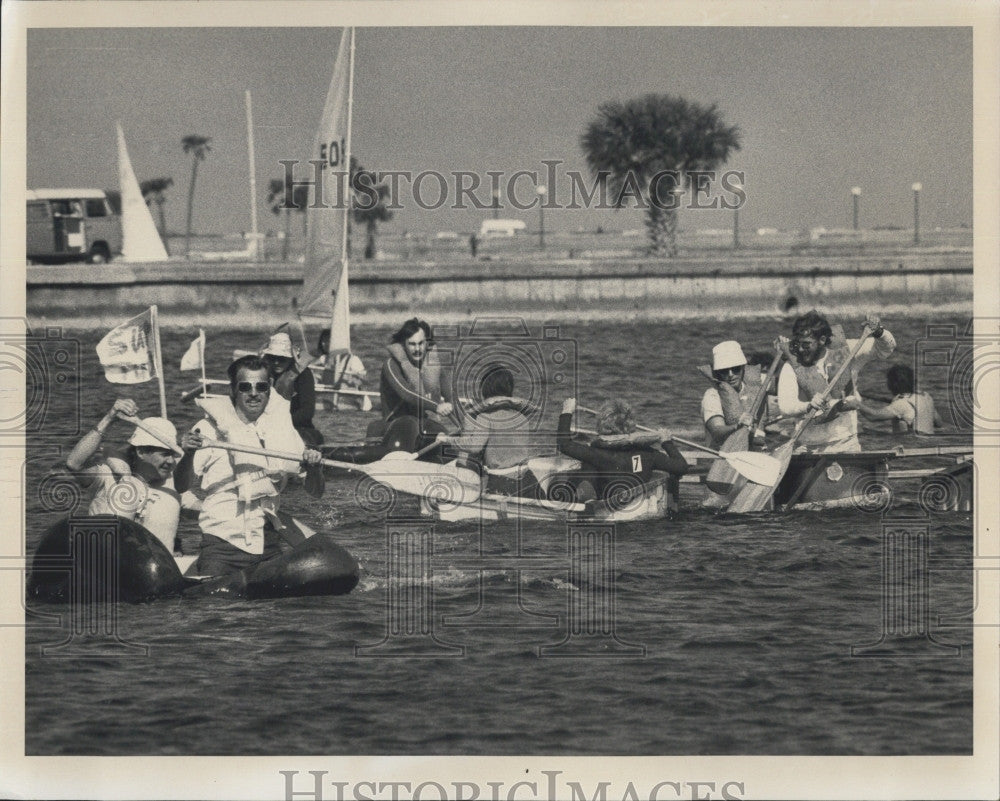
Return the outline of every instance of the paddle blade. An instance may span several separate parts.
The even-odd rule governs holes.
[[[709,489],[716,493],[724,495],[731,491],[739,476],[739,472],[724,458],[718,458],[712,464],[706,476],[705,482]],[[749,443],[749,431],[741,425],[736,431],[732,432],[719,449],[720,453],[747,451]]]
[[[454,463],[444,465],[408,460],[391,460],[381,460],[365,465],[352,465],[354,469],[364,472],[379,482],[397,491],[449,503],[473,503],[479,499],[481,492],[481,482],[478,474],[469,469],[457,467]]]
[[[727,463],[737,472],[753,483],[774,487],[780,479],[783,472],[781,464],[777,458],[768,454],[752,452],[739,452],[724,455]]]
[[[728,512],[739,513],[748,513],[764,511],[768,506],[775,489],[788,468],[794,446],[794,441],[789,441],[780,446],[774,453],[772,458],[779,464],[776,478],[771,483],[748,483],[735,497],[728,507]]]

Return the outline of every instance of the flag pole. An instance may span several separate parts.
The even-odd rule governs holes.
[[[352,140],[353,94],[355,50],[355,29],[352,25],[350,32],[347,108],[347,128],[345,140],[345,157],[347,177],[345,195],[345,211],[343,227],[341,256],[343,273],[348,272],[349,258],[349,252],[348,245],[351,213],[353,202],[352,171]],[[328,350],[332,350],[333,342],[334,310],[332,306],[329,327],[329,346]],[[334,293],[334,306],[337,299]],[[335,294],[339,287],[334,289]]]
[[[161,417],[167,418],[167,413],[165,387],[162,363],[162,358],[158,320],[157,305],[150,306],[151,326],[154,341],[153,356],[154,364],[154,368],[157,378],[159,390]]]
[[[203,329],[199,329],[199,346],[201,370],[202,387],[207,387],[206,369],[205,362],[205,335]]]

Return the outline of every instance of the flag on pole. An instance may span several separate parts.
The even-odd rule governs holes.
[[[180,371],[198,370],[202,369],[204,365],[205,335],[203,330],[199,328],[199,334],[197,338],[191,342],[189,347],[182,357],[180,363]]]
[[[102,338],[96,347],[98,358],[105,371],[105,377],[110,383],[129,384],[143,383],[158,376],[154,351],[156,334],[154,323],[154,308],[152,307],[141,314],[117,326]]]

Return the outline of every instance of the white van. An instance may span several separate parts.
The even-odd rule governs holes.
[[[28,259],[39,262],[71,261],[84,259],[92,263],[108,262],[113,255],[120,254],[122,246],[122,233],[120,216],[113,211],[103,189],[39,189],[27,191],[26,245]]]

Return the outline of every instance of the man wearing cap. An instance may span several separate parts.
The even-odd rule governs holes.
[[[291,420],[288,401],[272,390],[269,370],[263,359],[250,354],[234,361],[229,367],[230,397],[200,398],[197,402],[208,418],[197,423],[184,443],[185,453],[174,472],[178,489],[185,492],[199,476],[205,496],[198,522],[203,534],[202,548],[195,569],[199,575],[222,576],[249,569],[294,547],[314,532],[279,509],[280,496],[290,475],[297,475],[305,466],[305,488],[314,498],[322,495],[324,487],[320,452],[306,448]],[[301,461],[238,452],[206,445],[205,438],[274,451],[302,453]]]
[[[323,443],[323,435],[314,427],[313,420],[316,404],[315,380],[311,370],[300,366],[293,351],[290,335],[284,331],[271,335],[267,346],[262,352],[262,357],[268,368],[273,382],[273,389],[289,402],[292,422],[305,443],[312,447],[317,447]]]
[[[856,453],[862,451],[858,436],[857,410],[861,402],[855,387],[858,373],[873,358],[887,358],[895,349],[896,343],[891,333],[881,326],[878,315],[869,314],[866,322],[873,334],[862,345],[844,376],[825,401],[820,396],[828,389],[829,381],[848,358],[858,340],[845,339],[840,325],[835,330],[823,316],[813,310],[795,320],[788,348],[789,356],[779,375],[778,388],[778,406],[783,416],[802,417],[813,408],[820,412],[797,440],[810,451],[818,453]]]
[[[739,426],[751,427],[755,421],[750,414],[750,407],[760,386],[760,369],[755,365],[751,368],[752,375],[747,376],[748,366],[747,360],[739,342],[730,340],[717,344],[712,350],[712,363],[710,375],[713,385],[706,390],[701,401],[701,413],[706,432],[706,443],[713,448],[719,448]],[[762,437],[762,432],[759,427],[757,431]]]
[[[95,491],[88,508],[89,515],[115,515],[136,521],[148,530],[171,552],[175,552],[175,541],[182,502],[174,486],[173,475],[178,456],[175,427],[166,418],[150,417],[141,420],[142,427],[136,427],[124,450],[99,453],[101,443],[108,429],[122,416],[137,417],[138,407],[134,400],[123,398],[115,401],[113,407],[77,444],[65,459],[65,466],[80,486]]]

